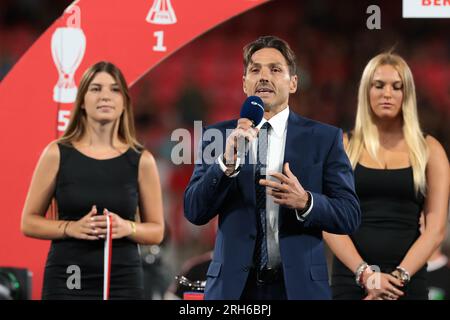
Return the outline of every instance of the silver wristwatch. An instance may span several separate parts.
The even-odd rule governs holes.
[[[398,279],[402,281],[405,285],[410,282],[410,275],[408,271],[404,268],[399,266],[397,266],[395,271],[397,271],[398,277]]]

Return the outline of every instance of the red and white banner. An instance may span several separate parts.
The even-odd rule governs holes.
[[[103,300],[109,300],[110,294],[111,267],[112,251],[112,230],[111,217],[108,213],[106,216],[107,228],[106,236],[104,244],[104,266],[103,285],[104,283],[103,290]]]
[[[72,106],[82,72],[92,64],[101,60],[111,61],[121,69],[130,85],[134,84],[141,77],[164,59],[206,31],[234,16],[269,0],[224,0],[220,1],[202,0],[102,0],[90,1],[82,0],[73,2],[56,21],[29,49],[0,84],[0,109],[1,181],[0,188],[2,219],[0,235],[0,265],[19,266],[29,268],[33,271],[33,297],[38,298],[41,290],[43,269],[48,248],[48,242],[25,238],[20,232],[20,218],[23,205],[34,167],[45,145],[60,135],[67,126]]]
[[[403,0],[403,17],[406,18],[450,18],[450,0]]]

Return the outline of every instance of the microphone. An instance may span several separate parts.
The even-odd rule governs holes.
[[[261,121],[263,117],[264,113],[264,103],[260,97],[256,96],[249,96],[244,102],[241,108],[240,114],[240,118],[246,118],[252,121],[253,123],[253,127],[256,127]]]
[[[256,96],[249,96],[244,102],[241,108],[240,114],[240,118],[246,118],[252,121],[252,128],[256,127],[261,121],[263,117],[264,113],[264,103],[260,97]],[[246,138],[243,144],[238,144],[237,153],[237,166],[238,166],[245,161],[245,155],[248,150],[248,141]]]

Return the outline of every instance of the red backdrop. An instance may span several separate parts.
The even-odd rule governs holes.
[[[29,49],[0,84],[0,132],[1,159],[0,172],[0,193],[2,209],[0,229],[0,266],[7,266],[29,268],[33,273],[33,299],[40,298],[43,271],[49,242],[26,238],[20,233],[20,217],[27,191],[35,165],[44,147],[52,140],[59,136],[67,124],[79,79],[86,68],[99,60],[108,60],[116,64],[124,73],[130,86],[157,64],[206,31],[228,19],[269,0],[226,0],[221,1],[199,0],[110,0],[82,1],[73,2],[47,31]]]

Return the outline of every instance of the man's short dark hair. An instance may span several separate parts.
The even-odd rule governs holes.
[[[256,40],[246,45],[243,50],[244,52],[243,56],[244,70],[244,75],[246,74],[248,65],[250,64],[252,55],[257,51],[264,48],[273,48],[279,51],[283,55],[286,60],[289,70],[290,75],[292,76],[297,74],[296,58],[295,54],[290,47],[287,42],[275,36],[262,36]]]

